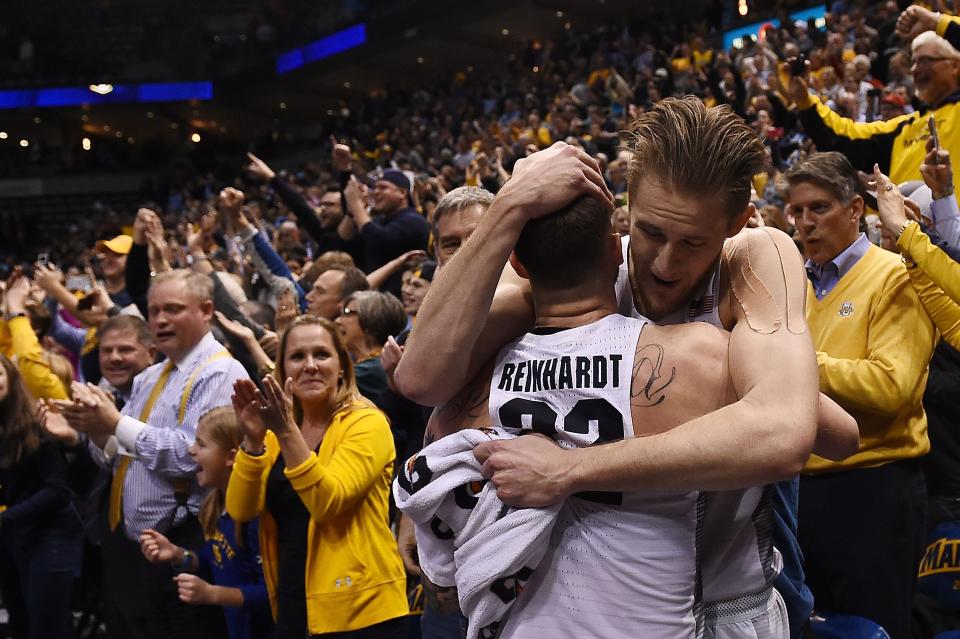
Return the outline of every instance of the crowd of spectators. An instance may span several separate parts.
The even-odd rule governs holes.
[[[753,226],[771,226],[792,236],[811,273],[807,312],[820,366],[821,390],[858,419],[862,448],[845,463],[813,458],[803,472],[811,501],[800,504],[800,546],[807,555],[815,611],[873,618],[898,637],[926,637],[959,624],[958,605],[937,576],[960,577],[960,566],[921,556],[925,538],[960,520],[960,439],[952,432],[957,413],[960,294],[953,279],[960,248],[960,219],[951,167],[960,79],[960,19],[890,2],[836,2],[824,25],[787,20],[727,51],[706,23],[664,23],[642,33],[618,25],[531,43],[497,72],[467,68],[442,83],[341,104],[316,141],[318,159],[287,173],[250,153],[229,177],[179,172],[152,189],[139,211],[93,211],[59,237],[36,237],[23,218],[5,226],[0,343],[0,587],[12,637],[59,638],[77,632],[112,636],[299,637],[310,635],[396,637],[418,627],[417,560],[387,497],[396,466],[420,448],[429,411],[403,397],[391,374],[435,275],[469,237],[519,161],[562,141],[594,158],[616,204],[610,217],[618,233],[631,234],[630,125],[667,96],[694,96],[708,107],[727,107],[751,126],[765,148],[769,166],[752,178]],[[868,480],[905,503],[900,556],[868,559],[920,569],[922,594],[895,569],[877,573],[877,583],[902,599],[888,622],[851,595],[872,572],[843,569],[853,532],[838,543],[826,517],[861,512],[836,498],[865,499],[859,473],[919,458],[924,462]],[[459,637],[459,616],[440,612],[443,595],[427,596],[423,637]],[[856,286],[838,313],[866,323],[838,332],[830,293]],[[887,288],[852,285],[854,275]]]

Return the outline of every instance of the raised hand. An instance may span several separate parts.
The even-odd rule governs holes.
[[[78,307],[74,312],[75,317],[82,322],[86,327],[97,328],[109,317],[109,311],[114,305],[108,293],[100,285],[95,285],[95,287],[84,299],[90,299],[91,301],[88,307],[82,309]]]
[[[55,288],[63,284],[63,274],[57,266],[50,264],[36,264],[34,271],[34,281],[41,288],[48,293]]]
[[[344,196],[349,207],[353,206],[366,207],[368,188],[352,175],[344,190]]]
[[[160,533],[151,529],[147,529],[141,535],[139,539],[142,553],[146,559],[152,563],[170,563],[182,558],[182,550],[176,545],[169,541],[167,537]]]
[[[904,196],[888,177],[880,171],[879,166],[875,164],[871,184],[876,189],[879,214],[884,227],[894,238],[898,237],[901,228],[909,219],[906,212]]]
[[[276,332],[266,330],[262,336],[258,341],[261,347],[264,351],[271,359],[275,360],[279,344],[279,338]]]
[[[250,164],[246,167],[248,172],[253,176],[264,181],[268,181],[274,178],[276,174],[265,162],[253,154],[248,152],[246,157],[250,160]]]
[[[917,5],[912,5],[902,12],[897,21],[896,28],[896,34],[903,39],[907,40],[911,40],[924,31],[930,31],[935,30],[941,14],[936,13]]]
[[[262,413],[267,405],[263,396],[252,381],[248,379],[243,379],[235,381],[233,389],[232,403],[244,433],[244,448],[249,451],[262,450],[267,428]]]
[[[31,282],[28,277],[20,276],[15,279],[8,287],[6,292],[5,299],[6,315],[13,315],[19,313],[24,313],[26,309],[26,303],[30,293],[31,286]]]
[[[246,325],[228,318],[221,311],[215,311],[215,315],[219,323],[223,329],[245,343],[255,340],[254,332]]]
[[[926,185],[930,188],[935,199],[940,199],[953,193],[954,189],[950,153],[945,149],[935,149],[932,138],[928,138],[926,147],[927,154],[920,167],[920,171]]]
[[[293,417],[292,378],[287,378],[282,388],[272,374],[263,378],[267,408],[260,413],[269,429],[280,435],[298,427]]]
[[[38,402],[39,408],[39,419],[45,431],[53,438],[69,446],[74,446],[78,444],[80,440],[78,432],[70,426],[66,418],[58,409],[54,404],[48,404],[44,399]]]
[[[159,216],[151,212],[151,215],[147,218],[145,232],[146,239],[153,247],[161,250],[166,247],[166,240],[163,226]]]
[[[218,197],[218,204],[225,209],[239,209],[243,204],[245,198],[243,193],[237,189],[232,187],[228,187],[221,190]]]
[[[804,107],[808,104],[810,99],[807,82],[803,76],[795,76],[791,73],[790,68],[795,59],[792,58],[780,65],[784,73],[790,78],[785,89],[789,99],[799,106]],[[809,70],[809,62],[805,60],[806,71],[804,77]]]
[[[344,144],[339,143],[333,135],[330,139],[332,146],[332,160],[335,169],[339,171],[350,171],[352,163],[352,157],[350,147]]]
[[[550,147],[520,160],[516,163],[512,176],[498,194],[498,198],[505,198],[519,209],[525,219],[534,219],[558,210],[584,194],[602,201],[613,209],[613,196],[602,177],[598,162],[582,150],[562,142],[558,142]]]
[[[396,392],[396,388],[394,382],[394,373],[400,361],[403,351],[403,347],[397,343],[393,336],[389,336],[383,347],[381,354],[381,364],[386,375],[388,386]]]
[[[139,208],[135,219],[133,229],[133,240],[135,244],[140,245],[145,244],[147,240],[146,233],[149,220],[154,217],[159,218],[155,212],[146,208]]]
[[[278,333],[282,333],[286,331],[298,315],[298,309],[295,291],[292,287],[288,287],[278,296],[277,309],[275,315],[275,323]]]
[[[70,426],[78,431],[87,433],[94,436],[102,434],[113,434],[121,416],[115,405],[113,398],[104,390],[92,384],[81,384],[75,381],[71,386],[72,402],[66,401],[59,401],[51,402],[57,407],[67,420]]]

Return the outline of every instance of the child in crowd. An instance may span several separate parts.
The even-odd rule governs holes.
[[[200,508],[199,517],[207,544],[197,553],[175,545],[162,534],[153,530],[146,530],[140,538],[142,551],[148,560],[155,563],[170,563],[178,573],[174,578],[177,582],[180,598],[183,602],[198,605],[215,605],[223,607],[230,639],[259,639],[269,637],[273,630],[267,592],[261,568],[257,519],[239,526],[224,512],[225,493],[238,447],[243,435],[232,407],[220,407],[207,412],[198,422],[195,442],[188,451],[200,467],[197,476],[198,485],[210,489]],[[212,575],[213,585],[201,578],[198,574]]]

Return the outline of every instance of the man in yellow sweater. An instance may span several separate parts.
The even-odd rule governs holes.
[[[817,353],[821,391],[832,398],[856,418],[860,431],[860,451],[842,462],[832,462],[812,455],[801,479],[799,515],[799,540],[806,559],[807,582],[814,594],[817,612],[842,613],[866,617],[880,623],[894,639],[910,637],[910,614],[916,571],[923,543],[926,496],[922,471],[917,459],[928,452],[927,421],[921,401],[936,335],[899,257],[872,245],[860,230],[864,192],[855,169],[842,153],[815,153],[787,172],[789,200],[805,250],[809,282],[806,315]]]

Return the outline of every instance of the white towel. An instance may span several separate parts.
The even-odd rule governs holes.
[[[399,509],[415,523],[420,564],[425,576],[437,586],[457,587],[461,609],[469,621],[467,639],[488,639],[493,637],[526,582],[547,551],[551,532],[561,504],[543,508],[518,509],[507,506],[497,498],[495,487],[481,475],[481,466],[473,455],[473,448],[480,443],[494,439],[512,439],[513,435],[501,429],[467,429],[440,439],[407,460],[394,484],[394,496]]]

